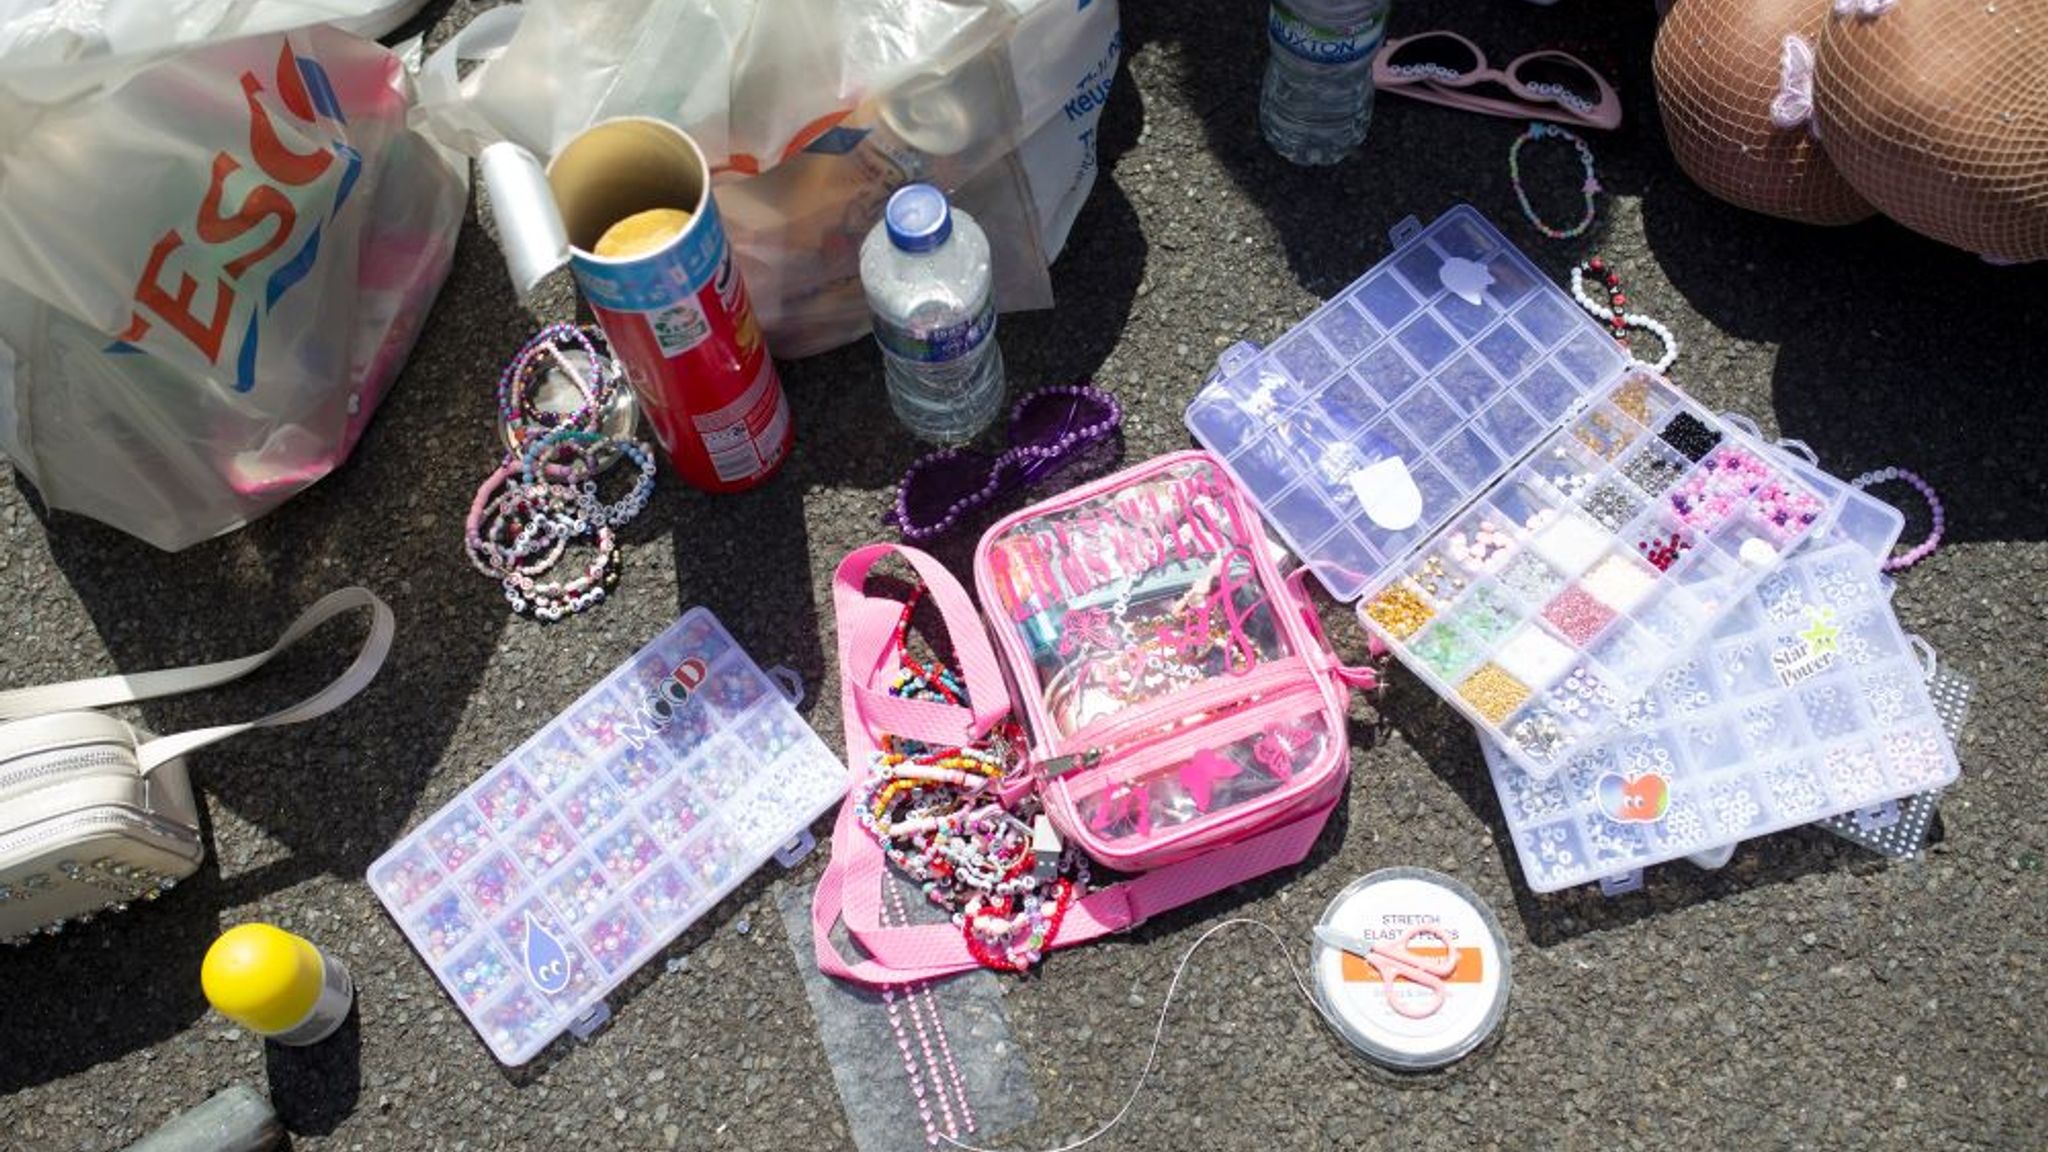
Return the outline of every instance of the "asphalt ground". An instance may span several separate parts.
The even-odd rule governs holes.
[[[1533,895],[1524,883],[1469,726],[1404,672],[1374,711],[1355,705],[1350,794],[1307,862],[1005,980],[1003,1000],[1039,1102],[1039,1119],[1000,1146],[1037,1149],[1090,1130],[1119,1107],[1146,1047],[1173,964],[1198,933],[1226,916],[1259,917],[1299,940],[1334,892],[1371,869],[1411,863],[1456,875],[1497,912],[1514,949],[1514,996],[1499,1041],[1446,1075],[1397,1082],[1363,1069],[1293,995],[1276,950],[1252,934],[1219,937],[1189,967],[1151,1087],[1102,1148],[2039,1148],[2044,1142],[2043,826],[2039,816],[2048,528],[2043,269],[1993,268],[1880,220],[1832,231],[1774,222],[1712,201],[1674,168],[1653,107],[1650,4],[1398,4],[1393,33],[1453,26],[1503,61],[1534,47],[1568,47],[1610,71],[1627,103],[1623,128],[1591,137],[1607,192],[1591,235],[1544,240],[1516,212],[1505,159],[1520,125],[1383,97],[1365,150],[1333,171],[1296,171],[1268,152],[1255,127],[1263,8],[1138,2],[1124,7],[1126,59],[1101,127],[1101,179],[1054,271],[1056,309],[1004,318],[1001,335],[1013,389],[1091,377],[1126,404],[1126,460],[1187,446],[1180,412],[1220,348],[1239,338],[1270,339],[1385,254],[1390,225],[1471,202],[1561,281],[1574,260],[1598,251],[1623,275],[1633,307],[1666,321],[1683,343],[1674,377],[1704,402],[1809,442],[1839,475],[1897,463],[1929,477],[1949,509],[1944,547],[1898,582],[1898,613],[1979,689],[1935,843],[1924,859],[1893,865],[1811,829],[1750,842],[1718,873],[1666,865],[1634,896]],[[361,880],[366,864],[689,606],[709,605],[756,656],[806,676],[813,726],[839,744],[828,579],[846,550],[878,537],[895,480],[920,449],[891,424],[875,351],[863,344],[783,366],[800,439],[781,477],[748,495],[707,498],[664,476],[650,510],[624,533],[625,578],[612,601],[556,627],[519,620],[460,556],[461,518],[492,453],[492,381],[536,321],[514,301],[493,244],[473,214],[412,362],[348,465],[259,524],[172,556],[41,504],[29,483],[0,466],[0,686],[212,660],[262,648],[301,607],[343,583],[367,583],[396,609],[400,638],[383,676],[343,713],[311,726],[247,736],[197,757],[210,852],[200,873],[165,900],[0,956],[0,1146],[33,1150],[117,1148],[236,1080],[268,1092],[302,1149],[851,1147],[847,1124],[774,900],[821,868],[766,869],[684,936],[630,985],[609,1030],[515,1072],[493,1061]],[[336,1039],[308,1050],[269,1048],[207,1011],[196,974],[216,932],[251,918],[284,924],[346,957],[360,985],[357,1014]],[[357,640],[343,627],[262,683],[138,710],[160,732],[251,715],[331,676]],[[1576,165],[1556,147],[1529,155],[1530,192],[1555,220],[1575,212]],[[422,20],[435,40],[468,16],[461,2]],[[537,309],[552,320],[572,309],[558,292]],[[962,565],[968,535],[942,553]]]

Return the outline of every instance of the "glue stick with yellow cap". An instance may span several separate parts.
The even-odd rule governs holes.
[[[265,1037],[287,1045],[310,1045],[326,1038],[338,1028],[347,1016],[353,1000],[353,983],[345,965],[306,940],[269,924],[250,922],[227,930],[210,948],[202,963],[201,980],[206,999],[224,1016]]]

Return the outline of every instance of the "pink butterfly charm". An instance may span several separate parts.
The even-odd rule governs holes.
[[[1070,612],[1063,618],[1058,650],[1061,655],[1071,655],[1087,646],[1099,650],[1114,651],[1118,646],[1109,630],[1109,615],[1104,609],[1088,608]]]
[[[1207,814],[1211,806],[1216,781],[1237,776],[1242,772],[1241,765],[1207,748],[1196,752],[1181,768],[1179,774],[1181,782],[1193,799],[1197,811]]]
[[[1314,731],[1305,725],[1276,725],[1267,728],[1254,748],[1255,757],[1268,774],[1284,784],[1291,779],[1294,755],[1314,737]]]
[[[1117,785],[1100,801],[1089,823],[1091,829],[1100,833],[1125,820],[1133,820],[1138,836],[1150,836],[1151,824],[1148,786]]]

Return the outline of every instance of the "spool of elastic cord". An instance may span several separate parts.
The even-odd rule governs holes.
[[[1402,867],[1375,871],[1349,885],[1332,900],[1318,923],[1306,973],[1298,967],[1287,939],[1267,922],[1249,918],[1231,918],[1207,928],[1182,954],[1166,991],[1145,1062],[1124,1104],[1112,1118],[1086,1137],[1043,1152],[1074,1152],[1114,1130],[1132,1110],[1156,1062],[1170,1011],[1185,973],[1196,952],[1217,934],[1240,924],[1263,932],[1279,948],[1297,991],[1356,1052],[1378,1066],[1407,1074],[1443,1067],[1474,1051],[1496,1031],[1505,1013],[1511,985],[1509,948],[1496,918],[1467,887],[1448,876],[1426,869]],[[1000,1152],[941,1135],[938,1139],[968,1152]]]

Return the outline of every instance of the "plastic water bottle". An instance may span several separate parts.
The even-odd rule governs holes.
[[[945,444],[966,442],[988,426],[1002,409],[1005,369],[997,342],[989,242],[970,214],[951,208],[942,192],[928,184],[909,184],[896,191],[887,202],[882,219],[862,244],[860,271],[877,341],[883,352],[890,405],[901,422],[918,437]]]
[[[1373,102],[1372,62],[1383,38],[1390,0],[1273,0],[1268,14],[1270,57],[1263,84],[1260,114],[1262,132],[1269,143],[1282,157],[1298,165],[1332,165],[1351,153],[1366,138]]]

